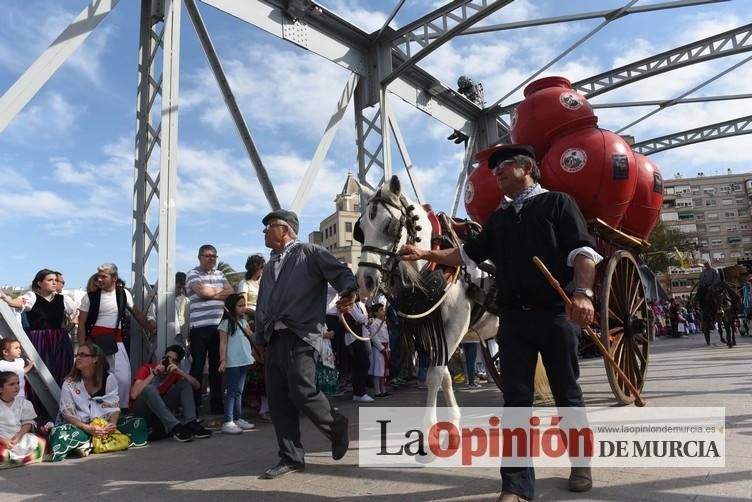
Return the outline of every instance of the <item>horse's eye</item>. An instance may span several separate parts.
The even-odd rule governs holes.
[[[370,206],[369,213],[369,219],[371,220],[375,219],[377,212],[377,208],[375,204],[373,204]]]

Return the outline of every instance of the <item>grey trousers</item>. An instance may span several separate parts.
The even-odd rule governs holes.
[[[332,427],[339,414],[334,410],[325,395],[316,388],[316,350],[290,331],[274,332],[270,340],[266,358],[266,387],[270,410],[277,438],[281,462],[288,464],[304,464],[304,450],[301,442],[299,413],[305,414],[316,427],[328,438],[332,438]]]
[[[173,385],[164,396],[160,395],[156,386],[150,385],[146,386],[135,401],[130,413],[134,415],[147,419],[154,415],[161,421],[166,431],[171,431],[179,422],[174,414],[180,405],[186,423],[196,419],[196,412],[193,394],[193,389],[187,381],[181,380]]]

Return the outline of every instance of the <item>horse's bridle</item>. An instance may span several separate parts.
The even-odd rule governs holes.
[[[375,246],[365,245],[361,247],[362,252],[374,253],[387,258],[378,263],[367,261],[360,261],[357,267],[369,267],[380,271],[384,277],[390,277],[395,270],[399,261],[398,249],[403,229],[407,229],[407,244],[413,244],[422,240],[417,234],[422,228],[416,224],[419,217],[413,214],[415,207],[409,204],[407,200],[403,195],[399,195],[399,205],[388,198],[383,197],[380,189],[373,198],[368,202],[367,207],[373,219],[379,204],[383,205],[391,217],[384,230],[387,235],[392,238],[391,249],[387,250]],[[353,235],[354,239],[362,244],[364,243],[364,236],[360,224],[362,215],[355,223]],[[394,215],[392,209],[399,211],[399,216]]]

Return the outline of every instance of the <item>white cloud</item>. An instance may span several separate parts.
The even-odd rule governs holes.
[[[71,134],[73,125],[81,112],[80,108],[71,103],[64,95],[56,91],[49,91],[37,97],[21,111],[9,125],[4,134],[16,142],[23,144],[38,144],[49,140],[54,137]]]

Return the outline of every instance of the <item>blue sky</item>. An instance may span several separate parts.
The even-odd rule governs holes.
[[[0,266],[0,284],[27,285],[40,267],[59,269],[67,275],[68,287],[80,287],[100,262],[115,261],[129,282],[139,2],[123,0],[0,136],[0,231],[5,248]],[[178,190],[177,268],[184,271],[194,266],[197,247],[207,241],[216,245],[222,260],[241,270],[247,254],[264,250],[260,222],[268,207],[185,12],[182,17]],[[198,2],[230,81],[283,205],[290,204],[349,74],[342,68]],[[573,81],[750,22],[750,0],[734,0],[725,3],[632,15],[611,24],[543,75],[563,75]],[[420,64],[450,86],[463,74],[483,83],[487,102],[494,102],[602,21],[595,20],[456,38]],[[89,2],[81,1],[28,0],[23,2],[4,2],[0,25],[0,92],[4,92]],[[463,150],[444,139],[452,131],[392,96],[391,101],[417,171],[421,189],[435,208],[448,211]],[[681,148],[653,156],[665,175],[751,171],[749,137],[742,136]],[[356,169],[353,113],[348,110],[301,217],[301,234],[306,237],[333,208],[334,195],[341,189],[348,169]],[[675,71],[594,98],[594,103],[673,98],[744,58],[743,54]],[[627,131],[641,140],[752,113],[750,100],[671,107]],[[504,22],[620,7],[625,1],[597,1],[518,0],[490,17],[488,22]],[[320,3],[369,32],[379,28],[397,1],[326,0]],[[692,95],[709,95],[748,93],[752,68],[751,62]],[[617,130],[652,108],[599,110],[600,127]],[[402,26],[444,2],[408,0],[391,26]],[[400,174],[399,156],[395,150],[395,171]],[[520,91],[504,104],[520,100]]]

